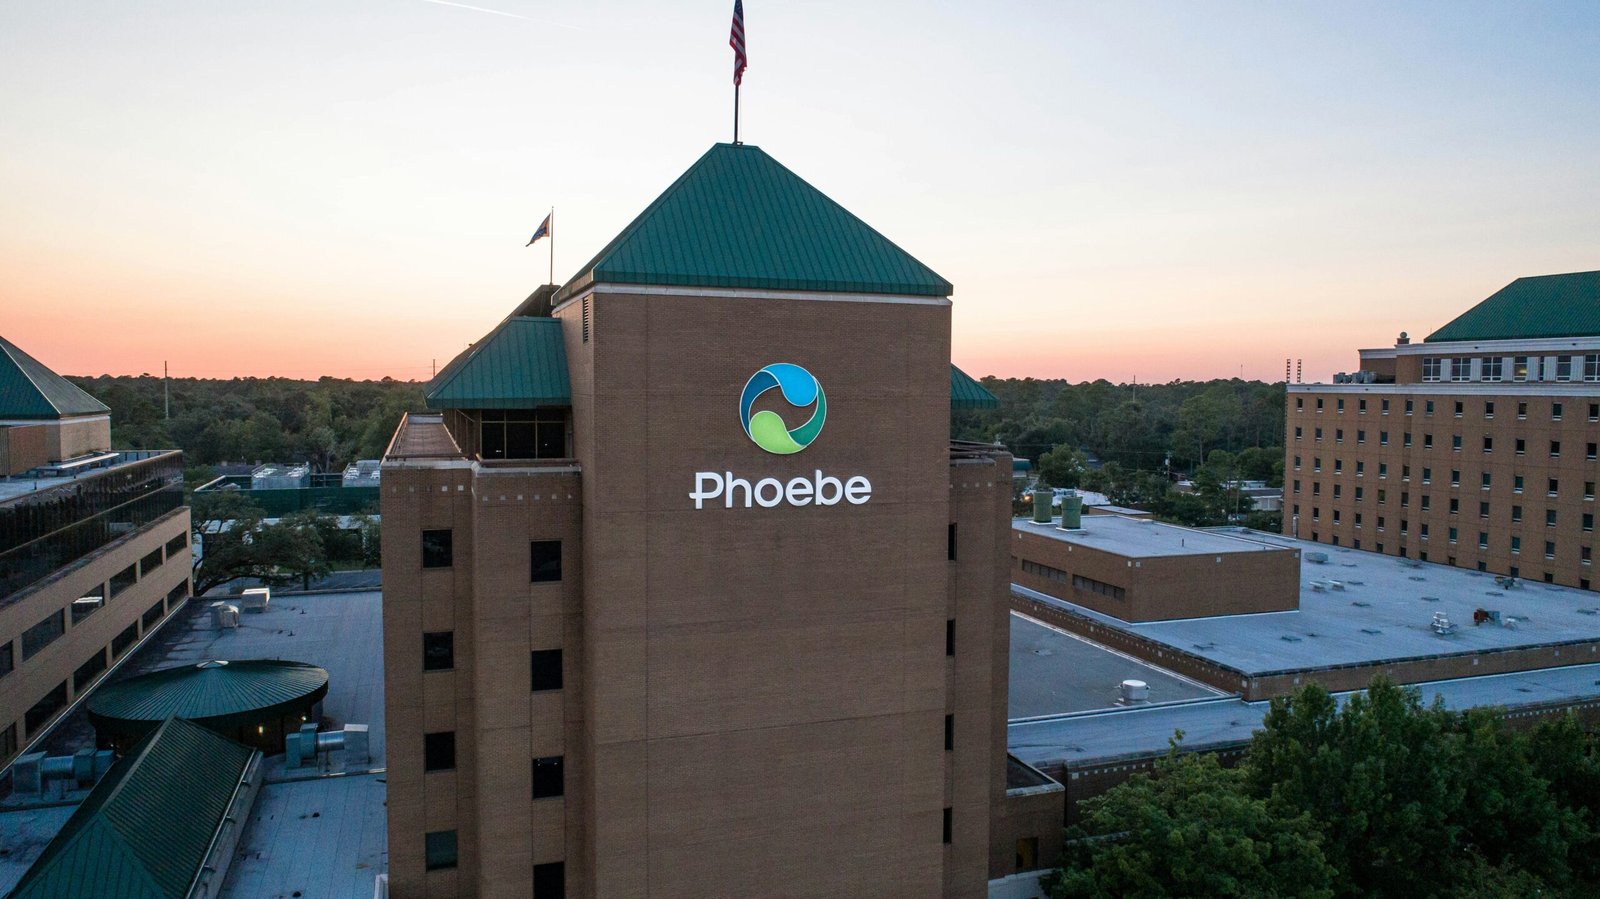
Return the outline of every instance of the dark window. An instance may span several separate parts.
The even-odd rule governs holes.
[[[65,631],[65,614],[63,610],[58,610],[24,632],[21,638],[23,659],[27,660],[60,637]]]
[[[143,556],[139,563],[141,576],[146,576],[161,566],[163,562],[162,549],[158,548]]]
[[[424,772],[454,770],[456,763],[456,740],[454,731],[430,733],[424,734]]]
[[[0,678],[14,670],[15,665],[13,643],[8,641],[0,645]],[[0,754],[0,759],[5,758],[4,754]]]
[[[565,899],[564,865],[563,861],[533,865],[533,899]]]
[[[422,568],[450,568],[453,563],[453,553],[452,548],[453,534],[450,529],[435,529],[421,531],[422,561]]]
[[[586,344],[590,341],[590,323],[591,319],[590,308],[590,298],[586,295],[581,302],[582,338],[582,342]]]
[[[943,809],[942,832],[942,842],[949,845],[952,841],[952,810],[949,806]]]
[[[13,723],[0,732],[0,760],[9,759],[19,749],[16,724]]]
[[[453,631],[427,632],[423,634],[423,671],[449,670],[453,669]]]
[[[533,759],[533,782],[532,797],[536,799],[560,797],[564,794],[564,764],[562,756],[553,756]]]
[[[172,559],[175,555],[188,547],[189,536],[188,532],[184,532],[168,541],[165,545],[165,551],[167,559]]]
[[[563,689],[562,666],[562,649],[532,651],[530,655],[531,663],[531,690],[535,692]]]
[[[948,751],[953,750],[954,726],[954,718],[953,714],[946,714],[944,717],[944,749]]]
[[[104,595],[105,589],[104,584],[94,586],[93,590],[73,602],[71,606],[71,624],[75,626],[103,607],[105,600]]]
[[[169,610],[179,602],[187,597],[189,586],[188,578],[186,578],[171,589],[166,597],[166,602]]]
[[[138,641],[138,624],[136,622],[129,625],[113,639],[111,646],[113,658],[119,658],[132,646]]]
[[[137,581],[136,565],[130,565],[110,578],[110,596],[114,598]]]
[[[955,619],[948,619],[946,627],[946,641],[945,648],[947,656],[955,656]]]
[[[94,653],[88,660],[75,670],[73,677],[73,688],[74,694],[81,694],[88,685],[101,673],[107,669],[106,651],[102,648]]]
[[[165,613],[165,606],[163,601],[158,600],[155,604],[150,607],[141,617],[141,625],[145,632],[148,632],[153,626],[159,622]]]
[[[37,735],[37,731],[44,725],[62,708],[67,704],[67,683],[63,681],[47,694],[25,713],[24,722],[27,737],[31,739]]]
[[[457,830],[443,831],[425,833],[425,866],[427,870],[454,869],[457,865]]]
[[[957,560],[957,524],[952,522],[948,524],[947,535],[947,559],[951,561]],[[1591,451],[1591,459],[1594,454]]]
[[[560,540],[540,540],[531,542],[531,582],[559,582],[562,578],[562,553]]]

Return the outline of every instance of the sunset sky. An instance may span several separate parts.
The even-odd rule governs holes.
[[[972,374],[1150,381],[1235,376],[1281,379],[1285,357],[1303,357],[1308,379],[1352,367],[1357,347],[1390,344],[1401,329],[1420,337],[1517,276],[1600,268],[1600,3],[877,2],[746,0],[749,48],[741,137],[762,147],[954,283],[954,361]],[[0,333],[62,373],[159,373],[164,359],[177,376],[267,375],[426,378],[546,278],[546,246],[522,247],[549,207],[557,207],[556,274],[563,281],[707,148],[731,137],[730,1],[280,0],[265,3],[0,1]]]

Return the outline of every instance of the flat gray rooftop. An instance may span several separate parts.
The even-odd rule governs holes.
[[[1150,688],[1151,701],[1158,703],[1220,696],[1224,693],[1020,614],[1012,612],[1010,630],[1009,718],[1016,719],[1117,707],[1116,688],[1124,679],[1143,680]]]
[[[1046,525],[1024,518],[1013,520],[1013,528],[1075,545],[1089,547],[1132,558],[1219,554],[1268,551],[1283,548],[1268,545],[1255,538],[1256,532],[1239,529],[1238,534],[1182,527],[1151,520],[1112,515],[1084,515],[1081,529],[1064,530],[1054,524]]]
[[[1008,728],[1008,749],[1011,754],[1036,767],[1094,764],[1125,758],[1145,758],[1164,753],[1175,730],[1184,731],[1183,746],[1193,749],[1209,749],[1244,743],[1259,729],[1270,704],[1230,698],[1191,703],[1094,712],[1030,721],[1012,721]],[[1501,707],[1540,706],[1600,697],[1600,663],[1417,684],[1425,704],[1440,696],[1447,708]],[[1339,695],[1345,699],[1359,691]]]
[[[1112,626],[1252,675],[1443,655],[1466,654],[1600,638],[1600,593],[1522,580],[1511,590],[1498,586],[1492,574],[1315,543],[1247,530],[1251,541],[1301,551],[1300,610],[1130,624],[1092,610],[1015,586],[1018,591]],[[1473,626],[1473,612],[1480,607],[1518,619],[1513,628],[1492,624]],[[1435,612],[1444,612],[1457,627],[1453,635],[1441,636],[1430,627]],[[1319,564],[1306,556],[1325,552],[1329,561]]]
[[[167,451],[128,451],[115,453],[118,457],[115,461],[96,467],[86,468],[74,475],[65,475],[46,477],[0,477],[0,501],[8,500],[41,490],[72,483],[77,480],[92,477],[131,463],[144,460]]]
[[[369,725],[371,763],[366,771],[325,775],[315,769],[284,770],[282,754],[266,759],[264,780],[221,894],[238,899],[285,896],[371,896],[374,876],[386,869],[386,844],[381,594],[376,591],[274,597],[265,613],[242,613],[239,629],[215,630],[206,609],[216,596],[193,600],[173,617],[107,682],[143,672],[211,659],[275,658],[314,663],[329,670],[329,688],[321,713],[337,727],[350,723]],[[13,811],[0,804],[0,846],[14,850],[0,857],[0,896],[16,883],[86,794],[74,793],[71,801],[48,809]],[[48,751],[56,755],[93,742],[93,732],[81,708],[58,726]]]

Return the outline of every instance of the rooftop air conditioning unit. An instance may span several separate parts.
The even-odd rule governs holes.
[[[249,588],[241,592],[237,605],[241,611],[259,613],[266,611],[270,600],[270,587]]]
[[[1314,551],[1309,551],[1305,553],[1305,561],[1316,564],[1326,564],[1330,558],[1326,552]]]
[[[1128,705],[1147,703],[1149,699],[1149,687],[1145,681],[1134,679],[1126,679],[1119,684],[1117,694],[1119,704]]]
[[[239,627],[239,607],[220,601],[211,603],[210,608],[215,628],[220,629],[235,629]]]

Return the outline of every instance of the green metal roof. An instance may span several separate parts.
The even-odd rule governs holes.
[[[560,320],[546,317],[512,316],[447,364],[428,386],[425,397],[428,409],[525,409],[540,406],[571,405],[571,391]]]
[[[560,291],[563,299],[595,283],[889,294],[946,297],[952,292],[951,284],[756,146],[717,143],[625,228]]]
[[[159,670],[101,687],[91,695],[86,705],[91,722],[99,732],[139,733],[174,715],[219,730],[243,726],[308,706],[326,696],[329,674],[322,668],[298,661],[264,660],[210,661]]]
[[[172,718],[162,723],[111,769],[72,815],[11,893],[9,899],[180,899],[187,895],[255,751],[190,722]]]
[[[1426,338],[1424,342],[1471,341],[1600,336],[1600,270],[1518,278]]]
[[[109,413],[108,407],[54,372],[4,338],[0,336],[0,419],[57,419],[66,417]]]
[[[952,364],[950,368],[951,376],[951,406],[953,410],[987,409],[998,408],[999,400],[980,383]]]

